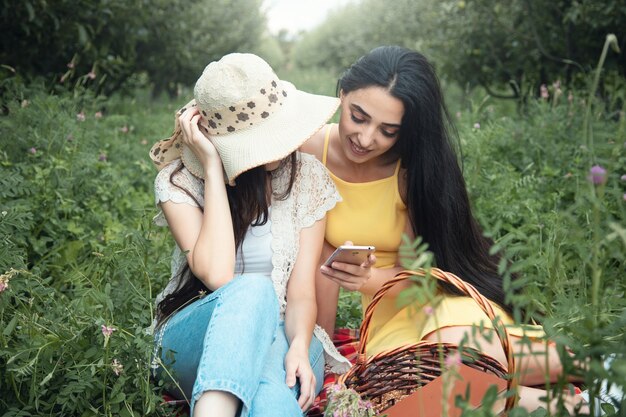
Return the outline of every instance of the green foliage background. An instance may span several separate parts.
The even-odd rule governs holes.
[[[584,384],[595,394],[602,378],[623,387],[626,382],[626,359],[620,355],[608,371],[601,366],[604,356],[626,352],[626,116],[625,47],[626,7],[621,1],[431,1],[355,1],[335,10],[320,27],[294,38],[268,35],[258,0],[206,0],[189,4],[146,0],[90,2],[28,0],[0,5],[4,35],[0,40],[0,281],[9,285],[0,294],[0,416],[54,415],[169,415],[157,384],[149,379],[154,298],[168,279],[172,240],[167,230],[154,228],[152,185],[155,173],[146,153],[153,142],[171,133],[173,112],[191,96],[189,88],[207,63],[230,51],[253,51],[270,61],[280,75],[305,91],[334,95],[337,76],[356,58],[379,44],[400,44],[425,52],[437,65],[459,134],[464,171],[477,217],[511,264],[500,268],[505,277],[518,273],[521,292],[513,301],[543,323],[552,340],[572,348],[576,358],[591,363]],[[358,297],[342,292],[338,318],[339,326],[358,327],[361,313]],[[607,33],[614,33],[621,53],[609,49],[593,86],[594,71]],[[606,183],[594,187],[587,178],[593,164],[607,169]],[[102,332],[102,325],[116,328],[109,337]],[[514,101],[499,100],[497,96],[512,96]],[[553,387],[556,396],[563,384]]]

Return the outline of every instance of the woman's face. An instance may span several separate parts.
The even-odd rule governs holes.
[[[345,155],[349,160],[355,163],[362,163],[374,160],[385,153],[397,142],[404,110],[403,102],[392,96],[382,87],[373,86],[352,91],[346,94],[342,90],[340,94],[341,102],[341,113],[339,125],[340,142]]]

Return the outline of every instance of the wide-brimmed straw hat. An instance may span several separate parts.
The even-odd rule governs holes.
[[[261,58],[253,54],[233,53],[223,57],[218,61],[212,62],[205,68],[194,89],[194,99],[176,113],[174,134],[169,138],[156,143],[150,151],[150,156],[159,170],[174,159],[181,158],[186,168],[196,177],[203,178],[203,168],[197,157],[182,141],[182,131],[177,117],[188,109],[197,106],[201,114],[200,130],[207,135],[216,148],[221,158],[228,183],[233,185],[236,177],[249,169],[284,158],[299,147],[325,124],[337,110],[339,103],[338,98],[307,93],[296,89],[291,83],[280,80],[269,65]]]

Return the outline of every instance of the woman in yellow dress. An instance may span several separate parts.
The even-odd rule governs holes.
[[[328,214],[322,263],[337,246],[346,243],[376,246],[376,253],[359,266],[335,261],[331,267],[321,266],[317,279],[318,323],[331,334],[334,328],[339,288],[360,292],[364,310],[378,289],[401,270],[398,253],[404,233],[411,239],[420,236],[433,254],[436,267],[453,273],[472,285],[491,302],[505,325],[513,325],[511,305],[506,304],[502,281],[497,268],[499,257],[489,253],[492,242],[484,236],[473,215],[464,180],[451,139],[453,126],[447,111],[436,73],[426,58],[417,52],[399,46],[386,46],[375,49],[355,62],[341,77],[338,84],[341,111],[339,123],[327,125],[306,142],[301,149],[316,156],[327,168],[343,199]],[[467,337],[467,342],[506,365],[504,353],[497,339],[482,332],[472,332],[472,326],[482,325],[489,330],[492,326],[489,319],[472,299],[461,295],[447,284],[440,284],[440,302],[427,309],[413,305],[399,307],[396,300],[398,294],[412,284],[406,281],[395,286],[378,306],[371,322],[367,351],[370,355],[420,340],[448,342],[458,344]],[[553,382],[563,370],[554,345],[546,347],[541,326],[524,327],[510,326],[509,333],[519,342],[525,336],[533,341],[530,347],[525,343],[515,343],[517,353],[534,351],[518,359],[521,378],[520,404],[529,409],[547,405],[539,399],[547,392],[530,387],[546,383],[546,374]],[[566,406],[571,410],[581,401],[578,396],[566,395]]]

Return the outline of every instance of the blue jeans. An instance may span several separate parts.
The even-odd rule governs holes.
[[[165,369],[159,368],[157,374],[172,395],[190,400],[192,417],[195,403],[205,391],[213,390],[230,392],[242,401],[242,416],[301,416],[302,412],[297,403],[299,384],[292,388],[287,387],[284,359],[289,347],[283,324],[279,319],[278,303],[271,280],[265,275],[245,274],[237,277],[219,289],[179,311],[156,331],[155,340],[160,346],[160,357]],[[316,392],[320,392],[323,382],[324,361],[322,344],[314,336],[309,349],[309,359],[317,380]]]

